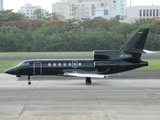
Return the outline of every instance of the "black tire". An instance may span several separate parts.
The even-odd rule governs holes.
[[[91,85],[91,81],[86,81],[86,85]]]
[[[91,82],[91,78],[87,77],[86,80],[86,85],[91,85],[92,81]]]
[[[28,85],[31,85],[31,82],[28,82]]]

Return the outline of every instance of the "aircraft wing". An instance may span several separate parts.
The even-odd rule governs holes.
[[[70,72],[66,72],[62,75],[66,76],[79,77],[86,77],[99,78],[108,78],[109,75],[97,74],[93,74],[79,73]]]

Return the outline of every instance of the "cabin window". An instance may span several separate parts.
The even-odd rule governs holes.
[[[49,68],[51,65],[51,63],[48,63]]]
[[[68,63],[68,66],[71,66],[71,63]]]
[[[63,63],[63,66],[66,66],[66,63]]]
[[[76,66],[78,64],[75,63],[72,65]]]
[[[58,63],[58,66],[61,66],[61,63]]]
[[[56,63],[53,63],[54,68],[56,65]]]

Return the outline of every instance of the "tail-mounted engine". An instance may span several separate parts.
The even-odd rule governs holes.
[[[118,52],[120,51],[116,51],[104,50],[95,50],[94,52],[93,50],[94,59],[97,60],[109,60],[116,59],[118,56]]]
[[[111,68],[116,66],[118,65],[114,62],[108,61],[98,61],[94,62],[94,67],[97,68],[98,71],[100,72],[107,71]]]

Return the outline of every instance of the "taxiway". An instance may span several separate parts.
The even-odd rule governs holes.
[[[160,120],[160,74],[158,77],[158,70],[157,72],[157,77],[152,76],[149,78],[125,77],[120,79],[116,78],[102,79],[93,79],[93,84],[88,86],[85,83],[83,79],[76,78],[68,79],[54,78],[54,80],[48,79],[48,77],[43,77],[33,78],[32,85],[28,87],[27,81],[18,79],[14,76],[7,75],[3,73],[0,74],[0,119],[3,120]],[[152,73],[148,72],[148,73],[142,72],[144,77]],[[133,76],[137,73],[134,71],[128,74]]]

